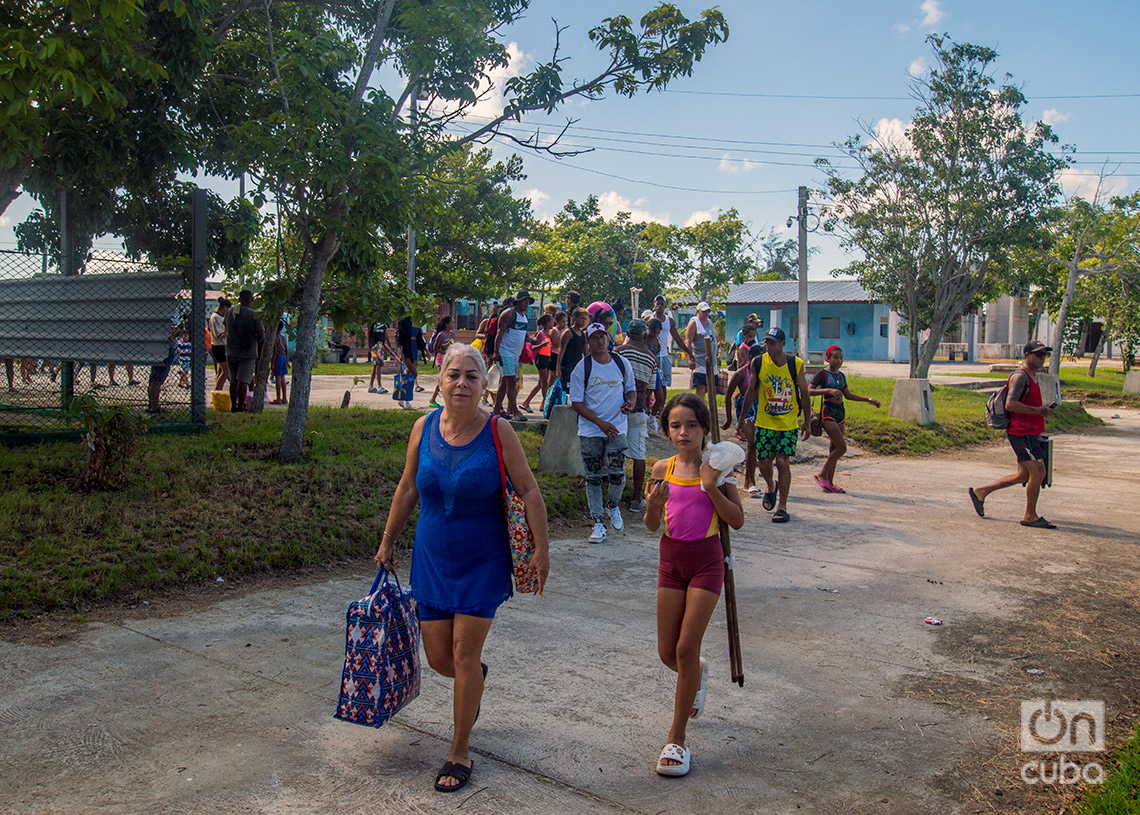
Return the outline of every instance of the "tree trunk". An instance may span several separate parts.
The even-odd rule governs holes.
[[[266,394],[270,376],[273,370],[274,360],[274,351],[278,332],[277,328],[281,319],[281,313],[265,321],[262,325],[271,325],[272,329],[267,331],[265,340],[262,346],[256,373],[257,383],[254,390],[251,413],[261,413],[264,408]]]
[[[27,155],[18,160],[16,164],[11,168],[0,170],[0,216],[4,213],[9,205],[20,195],[19,189],[30,168],[32,161],[31,155]]]
[[[338,248],[339,241],[335,232],[327,235],[314,247],[303,285],[297,324],[297,338],[293,360],[293,388],[280,445],[277,455],[281,463],[296,463],[302,460],[303,438],[310,395],[312,368],[315,350],[316,327],[319,315],[323,278],[326,267]]]
[[[1089,378],[1095,378],[1097,366],[1102,353],[1110,334],[1113,318],[1114,307],[1110,307],[1110,309],[1096,349],[1089,366],[1088,372]]]
[[[1063,340],[1065,325],[1070,307],[1075,295],[1075,291],[1079,274],[1079,264],[1074,260],[1069,266],[1069,273],[1065,293],[1057,317],[1052,344],[1053,351],[1050,361],[1049,373],[1055,376],[1059,376]]]
[[[908,321],[908,329],[907,333],[908,345],[909,378],[918,378],[917,372],[919,361],[919,342],[918,329],[913,321]]]

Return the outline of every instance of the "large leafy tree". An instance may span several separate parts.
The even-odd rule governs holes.
[[[1051,345],[1060,350],[1051,357],[1050,373],[1059,375],[1064,336],[1075,301],[1080,300],[1086,308],[1100,306],[1114,312],[1121,296],[1127,296],[1131,287],[1140,288],[1140,193],[1103,202],[1099,184],[1090,201],[1076,196],[1064,206],[1051,210],[1044,226],[1045,244],[1023,258],[1031,281],[1039,287],[1038,297],[1055,317],[1056,322]],[[1102,285],[1092,283],[1080,289],[1081,278],[1111,278]]]
[[[892,140],[867,129],[869,138],[854,135],[839,147],[858,166],[859,177],[849,178],[825,159],[819,160],[835,202],[828,210],[824,228],[838,232],[844,246],[864,255],[842,272],[854,274],[868,291],[897,309],[907,320],[911,377],[925,378],[940,341],[988,283],[1005,273],[1012,253],[1038,240],[1037,218],[1060,192],[1054,178],[1065,162],[1046,149],[1057,140],[1047,125],[1039,122],[1027,127],[1020,114],[1027,100],[1014,84],[998,84],[991,73],[998,53],[984,46],[955,42],[945,35],[930,35],[935,63],[927,79],[915,81],[911,91],[920,104],[904,138]],[[920,343],[922,331],[930,332]]]
[[[446,138],[443,127],[477,101],[477,90],[491,69],[507,65],[507,51],[497,34],[528,7],[528,0],[319,0],[252,5],[239,15],[214,54],[196,122],[209,140],[212,169],[228,175],[250,172],[260,195],[273,196],[302,242],[305,254],[294,362],[294,389],[278,455],[282,461],[300,461],[308,403],[315,329],[326,271],[344,245],[352,245],[358,258],[381,257],[411,214],[412,179],[465,143],[494,135],[503,123],[531,111],[552,111],[573,97],[600,98],[607,90],[630,96],[643,88],[660,89],[678,76],[688,75],[707,48],[728,36],[724,17],[714,8],[692,22],[670,3],[646,13],[637,26],[626,16],[612,16],[590,31],[589,37],[606,57],[600,70],[591,77],[567,82],[563,76],[565,59],[556,51],[549,61],[504,83],[505,107],[501,115],[461,139]],[[376,84],[376,71],[382,67],[397,71],[404,79],[403,88],[391,94]],[[404,116],[409,99],[426,98],[428,114]]]

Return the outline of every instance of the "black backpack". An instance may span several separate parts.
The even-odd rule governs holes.
[[[1005,385],[988,399],[985,409],[985,419],[988,426],[995,429],[1008,429],[1011,420],[1005,405],[1010,393],[1010,383],[1015,375],[1023,372],[1019,370],[1010,374]],[[1024,389],[1020,391],[1020,395],[1024,396],[1028,386],[1027,376]]]

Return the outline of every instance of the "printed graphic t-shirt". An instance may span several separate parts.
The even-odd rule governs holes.
[[[758,385],[758,403],[756,426],[772,430],[795,430],[798,426],[798,404],[795,392],[796,382],[789,378],[788,362],[778,366],[774,364],[770,356],[765,353],[752,362],[754,371],[756,365],[760,365]],[[803,361],[796,357],[788,356],[794,361],[797,377],[803,372]]]
[[[628,416],[620,411],[627,392],[635,392],[636,384],[631,365],[626,361],[624,379],[615,359],[604,364],[595,360],[591,363],[590,382],[586,388],[585,373],[586,356],[575,366],[570,379],[570,402],[582,402],[599,418],[614,425],[622,435],[628,432]],[[579,415],[578,420],[578,436],[605,438],[603,431],[594,423]]]

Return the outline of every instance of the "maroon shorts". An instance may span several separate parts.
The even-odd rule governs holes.
[[[722,590],[725,575],[724,552],[718,535],[699,540],[679,540],[663,535],[660,541],[660,558],[658,587],[682,590],[692,587],[705,590],[719,595]]]

